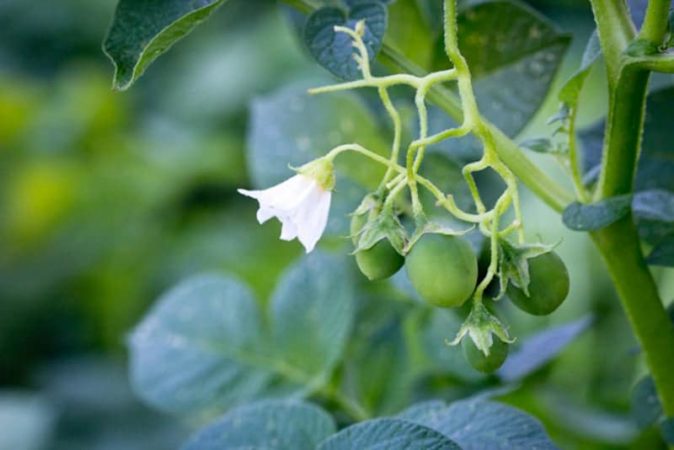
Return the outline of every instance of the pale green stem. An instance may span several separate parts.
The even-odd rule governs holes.
[[[661,45],[667,32],[667,17],[668,19],[671,4],[671,0],[649,0],[643,24],[639,34],[639,38],[649,41],[657,46]]]

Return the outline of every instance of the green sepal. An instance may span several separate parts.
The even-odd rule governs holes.
[[[473,341],[477,348],[485,354],[485,356],[489,356],[491,348],[493,344],[494,335],[502,341],[509,344],[515,343],[515,339],[510,337],[507,330],[507,327],[480,302],[475,302],[471,311],[468,317],[462,325],[454,340],[447,342],[448,345],[455,346],[459,344],[467,336]]]
[[[374,194],[370,194],[364,198],[358,208],[354,211],[353,216],[360,216],[367,215],[367,220],[363,226],[352,237],[355,245],[355,249],[352,254],[372,248],[375,244],[384,239],[388,239],[392,246],[399,254],[404,255],[404,251],[408,240],[407,232],[392,208],[387,208],[383,206],[380,198]]]
[[[500,245],[498,274],[500,283],[499,292],[497,298],[501,298],[505,293],[510,282],[525,293],[529,297],[528,287],[530,282],[529,267],[528,260],[552,251],[558,245],[534,244],[514,244],[506,240],[500,240]]]
[[[408,241],[406,246],[404,249],[404,254],[407,254],[418,240],[425,234],[441,234],[451,236],[462,236],[473,230],[476,227],[472,226],[463,230],[456,230],[447,226],[443,225],[423,219],[417,226],[414,232]]]

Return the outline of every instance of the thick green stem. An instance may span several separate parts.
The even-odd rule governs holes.
[[[665,414],[670,417],[674,416],[674,359],[671,354],[674,349],[674,326],[670,320],[660,299],[656,284],[643,258],[638,235],[632,217],[628,217],[602,230],[595,232],[592,236],[603,257],[630,323],[643,351],[645,358],[655,382]]]
[[[641,140],[645,113],[645,102],[649,76],[649,72],[644,71],[630,67],[625,67],[618,79],[616,87],[610,95],[610,106],[604,145],[604,156],[598,194],[603,198],[632,193]]]

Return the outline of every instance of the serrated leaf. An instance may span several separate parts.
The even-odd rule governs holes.
[[[163,296],[131,336],[131,376],[134,389],[145,401],[162,410],[178,414],[211,414],[262,397],[285,395],[303,395],[322,384],[343,350],[353,319],[354,301],[343,260],[316,251],[290,268],[282,277],[270,305],[270,328],[264,325],[256,302],[247,287],[233,279],[216,275],[200,276],[186,280]],[[317,318],[331,317],[326,323]]]
[[[647,257],[647,262],[649,265],[669,267],[674,267],[674,235],[670,235],[658,243]]]
[[[623,218],[630,212],[632,195],[625,195],[610,198],[602,201],[590,204],[584,204],[577,202],[570,204],[564,211],[562,215],[562,219],[565,225],[570,229],[576,231],[594,231],[608,226]]]
[[[376,450],[380,449],[393,450],[462,450],[459,446],[437,431],[419,424],[397,419],[377,419],[360,423],[347,428],[325,441],[319,446],[317,450]]]
[[[468,6],[460,11],[458,20],[459,28],[459,45],[468,62],[473,76],[477,100],[482,113],[508,135],[513,136],[520,132],[542,105],[570,42],[569,37],[561,33],[556,26],[522,2],[506,0],[488,0],[476,2],[468,2]],[[441,61],[443,69],[447,67],[446,55]]]
[[[143,73],[153,61],[207,18],[227,0],[197,0],[193,1],[175,0],[119,0],[112,24],[103,44],[103,49],[115,66],[114,85],[117,89],[124,90],[130,87]]]
[[[572,342],[591,326],[593,321],[591,317],[584,317],[571,323],[549,328],[523,340],[520,346],[515,351],[511,351],[503,366],[497,371],[497,375],[506,382],[511,383],[522,379],[531,374],[552,360]]]
[[[199,431],[183,446],[181,450],[228,450],[245,448],[283,450],[314,450],[318,444],[337,431],[332,417],[319,407],[304,402],[271,400],[258,402],[233,409],[220,419]]]
[[[305,26],[304,39],[307,47],[318,63],[338,77],[347,80],[353,80],[362,78],[361,70],[354,56],[356,51],[354,47],[352,38],[345,33],[335,31],[334,26],[343,26],[353,29],[359,21],[364,21],[365,26],[363,40],[368,51],[369,59],[373,60],[381,48],[387,24],[387,10],[385,6],[375,0],[370,2],[358,2],[350,7],[346,11],[340,8],[329,7],[321,8],[310,15]]]
[[[426,410],[419,408],[417,416],[413,417],[408,411],[405,415],[406,419],[436,430],[453,440],[464,450],[519,450],[524,449],[553,450],[557,448],[548,436],[540,422],[533,417],[515,408],[491,401],[475,400],[456,401],[442,410],[438,410],[435,406]]]
[[[631,414],[637,424],[640,428],[645,428],[655,423],[662,415],[662,408],[658,397],[654,381],[651,376],[643,376],[637,383],[632,390],[631,401]]]

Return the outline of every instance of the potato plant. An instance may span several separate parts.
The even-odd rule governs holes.
[[[674,73],[669,0],[627,3],[622,0],[590,0],[596,26],[577,71],[559,87],[553,81],[570,41],[552,22],[518,0],[286,0],[278,3],[308,56],[331,74],[331,81],[290,86],[274,100],[252,106],[248,161],[255,189],[238,190],[259,203],[257,222],[280,221],[282,241],[299,240],[307,254],[283,274],[269,300],[257,300],[249,287],[235,278],[208,273],[185,280],[164,295],[130,337],[132,384],[148,404],[203,425],[182,448],[190,450],[243,448],[304,449],[557,449],[538,419],[497,401],[498,390],[476,390],[468,397],[449,403],[414,393],[424,373],[424,358],[404,356],[402,349],[418,348],[426,317],[451,311],[461,324],[433,341],[437,351],[464,354],[464,370],[484,372],[491,385],[508,389],[557,355],[563,346],[529,346],[498,312],[507,301],[536,320],[554,313],[567,298],[572,281],[554,243],[530,237],[521,204],[521,190],[527,189],[556,212],[568,229],[588,233],[602,256],[650,374],[644,380],[658,399],[649,424],[657,423],[661,445],[674,444],[674,328],[650,266],[674,266],[674,192],[670,126],[664,117],[673,92],[670,88],[648,90],[651,73]],[[128,89],[155,59],[219,9],[227,0],[120,0],[103,49],[115,64],[114,87]],[[608,93],[607,117],[592,133],[577,130],[584,84],[593,66],[605,66],[604,86]],[[534,140],[516,138],[548,96],[555,96],[560,108],[549,120],[555,131]],[[394,315],[392,338],[379,343],[357,333],[359,320],[376,320]],[[560,164],[565,176],[557,178],[533,160],[537,152]],[[378,295],[383,305],[370,312],[360,303]],[[569,340],[559,330],[550,330],[551,339]],[[302,124],[289,118],[302,112]],[[574,328],[573,337],[588,324]]]

